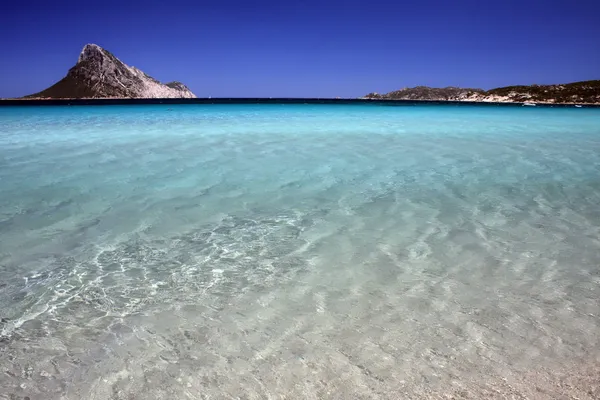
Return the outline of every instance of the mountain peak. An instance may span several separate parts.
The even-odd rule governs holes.
[[[96,58],[100,56],[101,57],[106,51],[101,47],[95,44],[86,44],[83,48],[79,56],[78,63],[80,63],[86,60]]]
[[[163,84],[135,67],[128,66],[111,53],[96,44],[85,44],[80,54],[76,65],[72,67],[64,78],[46,90],[26,97],[31,98],[192,98],[197,97],[184,85]]]

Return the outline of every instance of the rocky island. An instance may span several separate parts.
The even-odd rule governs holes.
[[[525,102],[559,104],[600,104],[600,80],[591,80],[565,84],[549,85],[509,86],[488,90],[456,87],[436,88],[421,86],[406,88],[384,94],[371,93],[362,98],[382,100],[413,100],[446,101],[493,102],[516,102],[521,103]]]
[[[43,91],[24,97],[24,99],[69,99],[92,98],[197,98],[184,84],[178,82],[171,82],[163,84],[135,67],[128,66],[108,51],[95,44],[87,44],[83,49],[75,66],[71,68],[63,79]]]

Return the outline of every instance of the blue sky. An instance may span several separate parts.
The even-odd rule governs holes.
[[[514,84],[557,83],[600,78],[600,0],[555,0],[425,0],[403,1],[355,0],[254,1],[248,0],[182,1],[71,1],[16,1],[4,0],[0,8],[0,97],[22,96],[41,90],[61,79],[75,62],[82,47],[87,43],[96,43],[109,50],[126,63],[138,67],[161,81],[181,80],[200,97],[357,97],[372,91],[384,92],[415,85],[476,87],[489,88]]]

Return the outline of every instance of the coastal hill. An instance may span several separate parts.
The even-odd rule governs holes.
[[[136,68],[128,66],[108,51],[95,44],[88,44],[83,48],[76,65],[71,68],[63,79],[45,90],[25,97],[25,99],[56,98],[68,98],[72,99],[79,98],[193,98],[197,97],[181,82],[172,82],[163,84]]]
[[[570,104],[585,103],[600,103],[600,80],[590,80],[566,84],[548,85],[513,86],[497,88],[486,91],[481,89],[459,88],[455,87],[435,88],[420,86],[393,91],[386,94],[371,93],[363,97],[369,99],[394,100],[419,100],[452,101],[497,102],[517,102],[564,103]]]

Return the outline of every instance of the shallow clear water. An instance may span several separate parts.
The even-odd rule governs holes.
[[[476,398],[510,396],[595,398],[600,381],[600,109],[455,106],[303,105],[190,105],[184,106],[0,107],[0,397],[41,399],[268,398],[415,398],[451,395]]]

